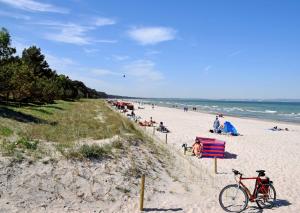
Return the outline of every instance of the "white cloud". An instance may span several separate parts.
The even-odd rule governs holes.
[[[129,56],[125,55],[112,55],[112,58],[117,61],[123,61],[129,59]]]
[[[155,50],[150,50],[146,51],[145,55],[149,56],[156,55],[160,54],[162,52]]]
[[[88,48],[85,48],[83,49],[85,53],[89,54],[98,52],[99,50],[98,49],[94,49],[90,48],[92,49]]]
[[[210,71],[213,67],[210,65],[208,65],[204,67],[202,71],[199,72],[203,75],[207,75],[211,72]]]
[[[69,11],[68,9],[57,7],[53,5],[45,3],[43,3],[33,0],[0,0],[0,2],[7,4],[16,8],[28,11],[35,12],[47,12],[64,13],[68,13]]]
[[[13,39],[12,42],[12,47],[15,47],[17,52],[17,55],[21,56],[24,49],[29,47],[30,45],[27,44],[22,41],[16,40],[18,39]]]
[[[204,71],[207,72],[213,67],[210,65],[208,65],[204,67]]]
[[[64,72],[70,70],[72,65],[73,66],[76,65],[76,62],[69,58],[59,57],[53,55],[48,53],[46,53],[45,56],[45,58],[51,68],[57,70],[59,72]]]
[[[94,40],[94,42],[103,43],[117,43],[118,41],[117,40],[105,39],[96,39],[98,40]]]
[[[67,43],[81,45],[88,44],[90,43],[90,39],[86,34],[86,32],[91,28],[72,23],[66,24],[56,23],[52,23],[50,22],[48,23],[41,24],[46,25],[53,27],[52,28],[59,30],[57,31],[59,32],[47,33],[45,37],[49,40]]]
[[[30,17],[25,15],[19,14],[15,14],[13,13],[0,10],[0,16],[3,16],[12,18],[17,19],[28,20],[32,19]]]
[[[112,25],[116,24],[116,21],[114,19],[102,17],[98,17],[98,19],[97,17],[94,24],[97,26],[103,26]]]
[[[228,56],[231,57],[238,55],[243,51],[240,50],[236,50],[238,51],[235,51],[229,54]]]
[[[166,41],[167,41],[175,39],[176,32],[174,29],[165,27],[142,27],[138,28],[134,28],[128,31],[128,35],[134,40],[135,40],[142,45],[151,45]]]
[[[163,78],[163,74],[155,69],[155,63],[149,60],[136,60],[138,61],[133,61],[133,62],[124,66],[124,69],[127,75],[135,77],[139,80],[155,80],[153,81],[162,80]]]
[[[113,75],[120,75],[120,74],[107,69],[94,69],[93,68],[92,73],[98,76]]]
[[[96,39],[92,38],[87,35],[89,31],[94,30],[97,28],[95,26],[91,26],[83,25],[72,23],[63,23],[57,22],[47,21],[45,22],[40,22],[35,24],[37,24],[45,26],[49,28],[50,29],[54,30],[54,32],[46,33],[45,36],[46,39],[54,41],[66,43],[80,45],[85,45],[90,44],[95,42],[102,43],[114,43],[118,42],[117,40],[105,39]]]

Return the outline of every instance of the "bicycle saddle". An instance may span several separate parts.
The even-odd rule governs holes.
[[[265,176],[265,170],[258,170],[256,171],[258,174],[258,176]]]

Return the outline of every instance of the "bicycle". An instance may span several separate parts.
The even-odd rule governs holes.
[[[256,177],[248,177],[244,178],[242,173],[238,171],[233,169],[234,177],[237,184],[228,185],[224,187],[221,191],[219,195],[219,202],[222,208],[227,212],[241,212],[245,210],[247,206],[249,201],[252,202],[256,202],[257,206],[261,209],[266,208],[271,208],[274,206],[276,198],[276,192],[272,182],[268,177],[264,178],[265,176],[265,170],[257,170],[258,176]],[[243,184],[242,180],[255,180],[255,185],[253,193],[251,194],[249,189]]]

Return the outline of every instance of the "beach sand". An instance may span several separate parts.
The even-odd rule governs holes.
[[[179,109],[155,106],[154,110],[150,105],[144,105],[145,109],[138,109],[136,104],[136,114],[142,117],[142,120],[148,120],[152,117],[157,122],[163,121],[167,128],[172,132],[168,134],[168,146],[176,158],[175,164],[178,168],[177,181],[162,183],[162,187],[169,188],[170,193],[164,194],[155,194],[147,201],[145,201],[145,207],[152,212],[159,212],[164,211],[171,212],[175,211],[182,212],[223,212],[218,201],[218,196],[221,189],[225,186],[229,184],[235,183],[232,171],[233,168],[238,170],[248,177],[256,176],[256,170],[261,169],[266,170],[266,174],[274,183],[275,188],[277,192],[278,206],[270,210],[265,210],[262,212],[300,212],[300,183],[299,179],[300,175],[300,165],[299,161],[300,145],[300,125],[292,124],[226,116],[219,119],[223,122],[230,121],[242,135],[237,137],[210,133],[215,115],[192,111],[184,112],[183,109]],[[214,159],[198,159],[189,154],[183,155],[182,143],[186,143],[190,146],[192,145],[196,136],[208,137],[215,138],[226,141],[226,151],[229,157],[228,159],[218,159],[218,174],[214,174]],[[249,203],[249,208],[244,212],[260,212],[255,203]],[[274,126],[278,126],[282,128],[287,128],[291,131],[274,131],[268,130]],[[165,134],[157,132],[155,132],[155,137],[159,138],[162,144],[165,140]],[[251,190],[254,185],[254,181],[244,181]],[[145,129],[151,136],[153,131],[152,127]],[[186,191],[180,186],[187,187]],[[130,212],[129,205],[126,212]]]

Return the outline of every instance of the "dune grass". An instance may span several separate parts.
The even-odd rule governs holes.
[[[49,160],[48,159],[59,160],[61,156],[67,159],[79,161],[92,160],[114,160],[118,161],[121,158],[128,159],[128,167],[123,173],[124,178],[140,178],[142,174],[150,175],[150,171],[154,171],[159,163],[164,168],[174,162],[171,158],[171,154],[165,146],[157,142],[143,131],[134,123],[111,109],[104,100],[85,100],[87,99],[74,102],[58,101],[54,104],[38,106],[33,105],[29,106],[16,107],[10,106],[0,106],[0,153],[4,156],[10,156],[13,162],[20,163],[25,159],[32,163],[36,160],[44,160],[45,165]],[[129,193],[128,189],[120,187],[116,189],[125,193]],[[96,140],[111,139],[104,142]]]
[[[110,138],[116,135],[128,134],[129,133],[135,134],[137,132],[133,124],[129,122],[118,114],[114,112],[107,106],[103,100],[82,100],[74,102],[57,101],[56,104],[52,104],[40,106],[25,106],[20,108],[16,107],[5,107],[16,114],[4,118],[0,114],[0,120],[1,124],[0,129],[0,134],[5,137],[11,135],[15,130],[20,137],[24,137],[41,140],[64,143],[73,142],[84,138],[101,139]],[[17,121],[21,119],[26,121]]]
[[[11,136],[13,134],[13,130],[10,129],[10,128],[0,125],[0,135],[6,137]]]
[[[143,139],[144,135],[138,130],[134,124],[109,108],[103,100],[89,100],[86,99],[74,102],[58,101],[54,104],[41,105],[32,105],[19,107],[11,106],[0,106],[0,137],[2,153],[6,155],[14,155],[20,151],[29,149],[30,144],[34,145],[34,141],[45,141],[54,142],[57,149],[67,157],[79,159],[84,158],[100,158],[109,155],[112,149],[120,149],[123,145],[117,141],[108,146],[104,147],[95,145],[86,145],[81,147],[75,146],[76,142],[86,138],[96,140],[110,138],[116,135],[123,137],[130,141],[138,139]],[[42,142],[38,144],[42,147]],[[21,148],[20,144],[24,144]],[[29,141],[26,144],[24,141]],[[25,143],[20,143],[22,141]]]
[[[19,161],[23,160],[25,156],[30,156],[34,158],[35,159],[41,158],[42,153],[44,152],[40,149],[38,149],[38,141],[34,140],[33,141],[26,138],[19,138],[19,139],[15,141],[10,141],[5,139],[1,141],[0,142],[0,150],[2,154],[3,155],[12,157],[18,161]]]

